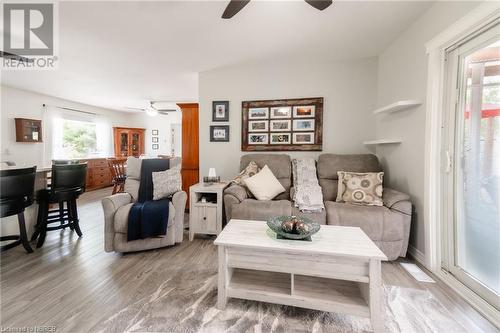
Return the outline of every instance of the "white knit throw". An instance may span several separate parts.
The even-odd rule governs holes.
[[[320,212],[324,207],[322,191],[318,181],[316,170],[316,164],[314,159],[310,158],[301,158],[292,160],[292,167],[294,187],[294,191],[292,199],[296,207],[298,207],[301,212]]]

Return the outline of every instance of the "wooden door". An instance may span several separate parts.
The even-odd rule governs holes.
[[[178,104],[182,111],[182,167],[181,171],[182,179],[182,184],[183,190],[188,194],[187,207],[189,209],[189,187],[199,182],[199,109],[197,103],[183,103]]]

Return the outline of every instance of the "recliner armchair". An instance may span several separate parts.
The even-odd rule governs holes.
[[[166,237],[155,237],[127,242],[127,238],[128,218],[130,209],[138,196],[140,180],[140,172],[142,160],[134,157],[129,157],[127,161],[127,175],[124,187],[125,192],[112,195],[107,197],[102,200],[102,204],[105,218],[104,229],[105,235],[104,244],[106,252],[131,252],[159,248],[176,244],[181,243],[183,239],[184,221],[184,215],[187,197],[187,194],[183,191],[175,192],[169,205],[169,218]],[[180,164],[180,158],[175,158],[170,160],[170,168]]]

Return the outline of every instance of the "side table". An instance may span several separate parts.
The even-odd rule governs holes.
[[[217,235],[222,231],[223,215],[223,191],[228,186],[228,182],[224,182],[209,184],[201,182],[190,187],[190,203],[189,226],[189,240],[192,241],[195,233],[213,235]]]

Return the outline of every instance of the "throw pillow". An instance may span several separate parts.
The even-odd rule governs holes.
[[[244,180],[255,175],[256,174],[260,171],[260,169],[256,163],[257,162],[251,161],[245,169],[240,172],[236,178],[231,181],[233,183],[241,186],[245,188],[249,197],[252,197],[252,195],[245,184]]]
[[[285,189],[274,175],[267,165],[265,165],[260,172],[253,176],[248,178],[244,179],[244,182],[253,195],[259,200],[271,200],[279,194],[285,192]]]
[[[169,197],[177,192],[182,190],[182,182],[180,169],[179,167],[175,167],[165,171],[155,172],[152,173],[153,189],[153,200],[158,200]]]
[[[383,172],[373,173],[359,173],[340,171],[338,173],[338,191],[336,201],[339,202],[346,202],[366,205],[381,206],[383,205],[382,195],[383,191]]]

